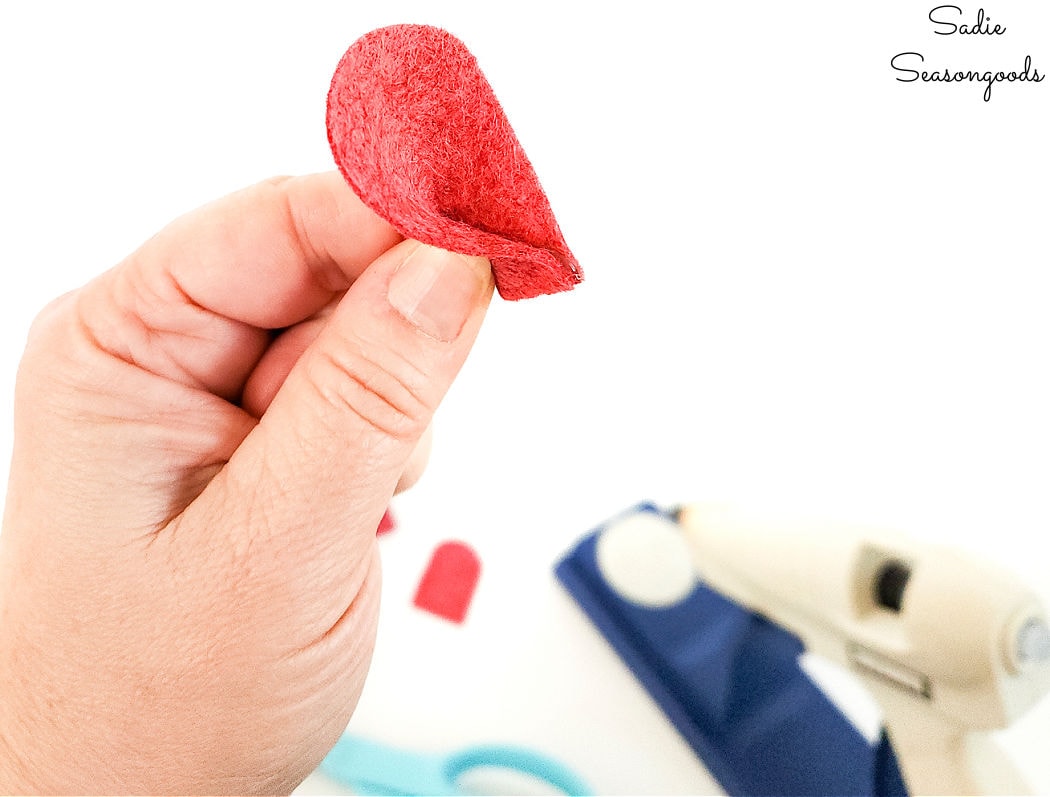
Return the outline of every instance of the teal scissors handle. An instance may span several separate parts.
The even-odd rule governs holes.
[[[362,794],[414,796],[429,795],[444,797],[464,794],[456,782],[463,774],[475,768],[489,767],[513,770],[545,782],[567,795],[586,797],[591,794],[586,784],[564,765],[551,758],[529,749],[515,746],[491,745],[468,747],[448,755],[429,754],[406,750],[353,735],[344,735],[321,763],[320,769],[323,773]]]

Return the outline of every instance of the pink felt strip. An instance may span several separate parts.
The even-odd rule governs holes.
[[[466,617],[480,574],[481,562],[474,550],[464,542],[451,541],[440,544],[434,551],[418,587],[413,602],[419,608],[457,623],[462,623]]]

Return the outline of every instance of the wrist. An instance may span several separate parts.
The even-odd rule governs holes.
[[[0,794],[24,794],[43,793],[42,789],[33,784],[26,769],[26,747],[21,741],[24,735],[15,715],[17,696],[11,680],[5,673],[0,678]]]

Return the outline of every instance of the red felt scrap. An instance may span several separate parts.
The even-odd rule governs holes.
[[[438,546],[433,553],[415,594],[413,604],[424,610],[457,623],[462,623],[466,616],[480,575],[481,563],[475,551],[464,542],[450,541]]]
[[[384,513],[377,528],[376,535],[379,536],[394,530],[397,527],[393,516],[389,508]]]
[[[407,237],[463,254],[489,257],[498,291],[506,299],[520,299],[567,290],[582,280],[582,272],[566,243],[536,175],[489,84],[465,45],[443,29],[418,25],[395,25],[370,32],[350,46],[336,69],[327,99],[327,134],[338,168],[362,201]]]

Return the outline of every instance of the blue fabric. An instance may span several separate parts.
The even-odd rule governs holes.
[[[701,584],[683,601],[665,608],[648,608],[625,600],[607,586],[597,566],[595,548],[602,526],[583,539],[555,568],[557,577],[638,678],[729,795],[907,795],[897,761],[886,736],[874,748],[804,673],[797,662],[804,645],[795,636]],[[630,511],[661,512],[652,504],[643,504]]]

